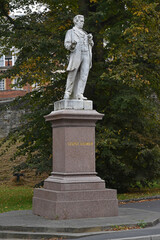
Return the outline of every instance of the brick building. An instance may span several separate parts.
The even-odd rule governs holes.
[[[0,80],[0,139],[7,136],[11,130],[15,128],[20,125],[20,119],[24,111],[18,109],[14,109],[10,107],[9,102],[13,101],[17,96],[24,96],[28,91],[29,93],[32,89],[33,88],[29,85],[22,87],[24,88],[13,87],[10,85],[16,83],[16,79],[12,80],[8,78]],[[16,59],[15,55],[10,53],[7,55],[3,55],[0,59],[0,74],[4,73],[7,69],[11,68],[15,63]],[[3,109],[4,106],[7,106],[7,108]]]
[[[31,91],[32,89],[33,88],[29,85],[24,86],[23,88],[13,87],[10,85],[16,83],[16,79],[12,80],[8,78],[5,79],[1,80],[0,81],[0,101],[9,100],[13,100],[15,97],[20,96],[24,96],[26,93]],[[15,63],[16,59],[16,55],[15,54],[10,52],[8,55],[4,55],[1,57],[0,58],[0,74],[4,73],[7,69],[12,67]]]

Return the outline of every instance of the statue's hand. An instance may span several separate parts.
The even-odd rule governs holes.
[[[93,38],[93,36],[90,32],[88,35],[88,40],[92,40]]]
[[[93,47],[94,43],[93,40],[93,36],[90,32],[88,35],[88,41],[89,45]]]
[[[77,44],[77,42],[75,41],[71,43],[71,49],[69,50],[74,50]]]

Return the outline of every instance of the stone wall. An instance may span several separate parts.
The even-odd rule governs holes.
[[[8,104],[12,101],[10,100],[2,100],[4,101],[0,101],[0,138],[6,137],[9,134],[10,130],[14,129],[15,127],[19,126],[20,122],[20,118],[24,111],[16,109],[10,108],[12,107]],[[7,108],[2,108],[5,107]]]

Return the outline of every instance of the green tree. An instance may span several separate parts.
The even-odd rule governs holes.
[[[159,28],[157,24],[160,20],[159,3],[155,1],[121,1],[119,8],[112,8],[113,12],[108,18],[108,28],[105,24],[104,37],[106,44],[104,53],[106,58],[105,67],[101,79],[96,86],[96,97],[95,101],[100,112],[105,112],[104,120],[98,131],[97,140],[97,169],[99,173],[106,181],[106,185],[117,188],[121,191],[126,191],[129,187],[136,186],[138,182],[144,185],[159,177],[159,168],[160,164],[159,155],[160,151],[159,146],[159,85],[160,81],[159,70]],[[156,93],[157,99],[152,98],[153,93]],[[110,1],[110,6],[112,5],[114,1]]]
[[[158,0],[122,0],[79,0],[74,1],[68,0],[61,1],[39,0],[35,3],[46,4],[46,9],[41,12],[32,12],[29,6],[36,1],[16,0],[0,1],[0,45],[4,54],[12,45],[19,49],[18,59],[15,66],[1,77],[10,76],[18,78],[18,84],[23,85],[37,83],[41,86],[38,91],[35,91],[16,101],[19,107],[25,107],[28,111],[21,129],[11,134],[10,138],[13,142],[20,138],[22,143],[15,155],[28,154],[27,162],[17,168],[28,167],[37,168],[38,172],[46,171],[50,172],[51,160],[51,126],[45,123],[43,116],[53,111],[53,102],[63,97],[66,74],[65,70],[67,65],[66,57],[67,53],[63,46],[65,32],[72,26],[72,19],[74,15],[80,13],[86,15],[85,30],[93,33],[95,45],[93,51],[93,67],[90,72],[86,92],[87,97],[93,100],[95,109],[105,114],[103,121],[97,125],[97,170],[101,177],[105,179],[108,187],[114,187],[121,191],[125,190],[139,182],[144,185],[159,177],[160,159],[159,139],[160,135],[159,116],[159,100],[160,90],[159,59],[160,53],[159,42],[160,5]],[[12,19],[8,13],[21,7],[25,7],[26,14]],[[156,93],[157,99],[151,98]]]

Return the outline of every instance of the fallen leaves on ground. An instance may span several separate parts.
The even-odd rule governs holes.
[[[107,231],[120,231],[125,230],[126,231],[127,230],[140,229],[142,228],[139,226],[112,226],[114,227],[104,230]]]

